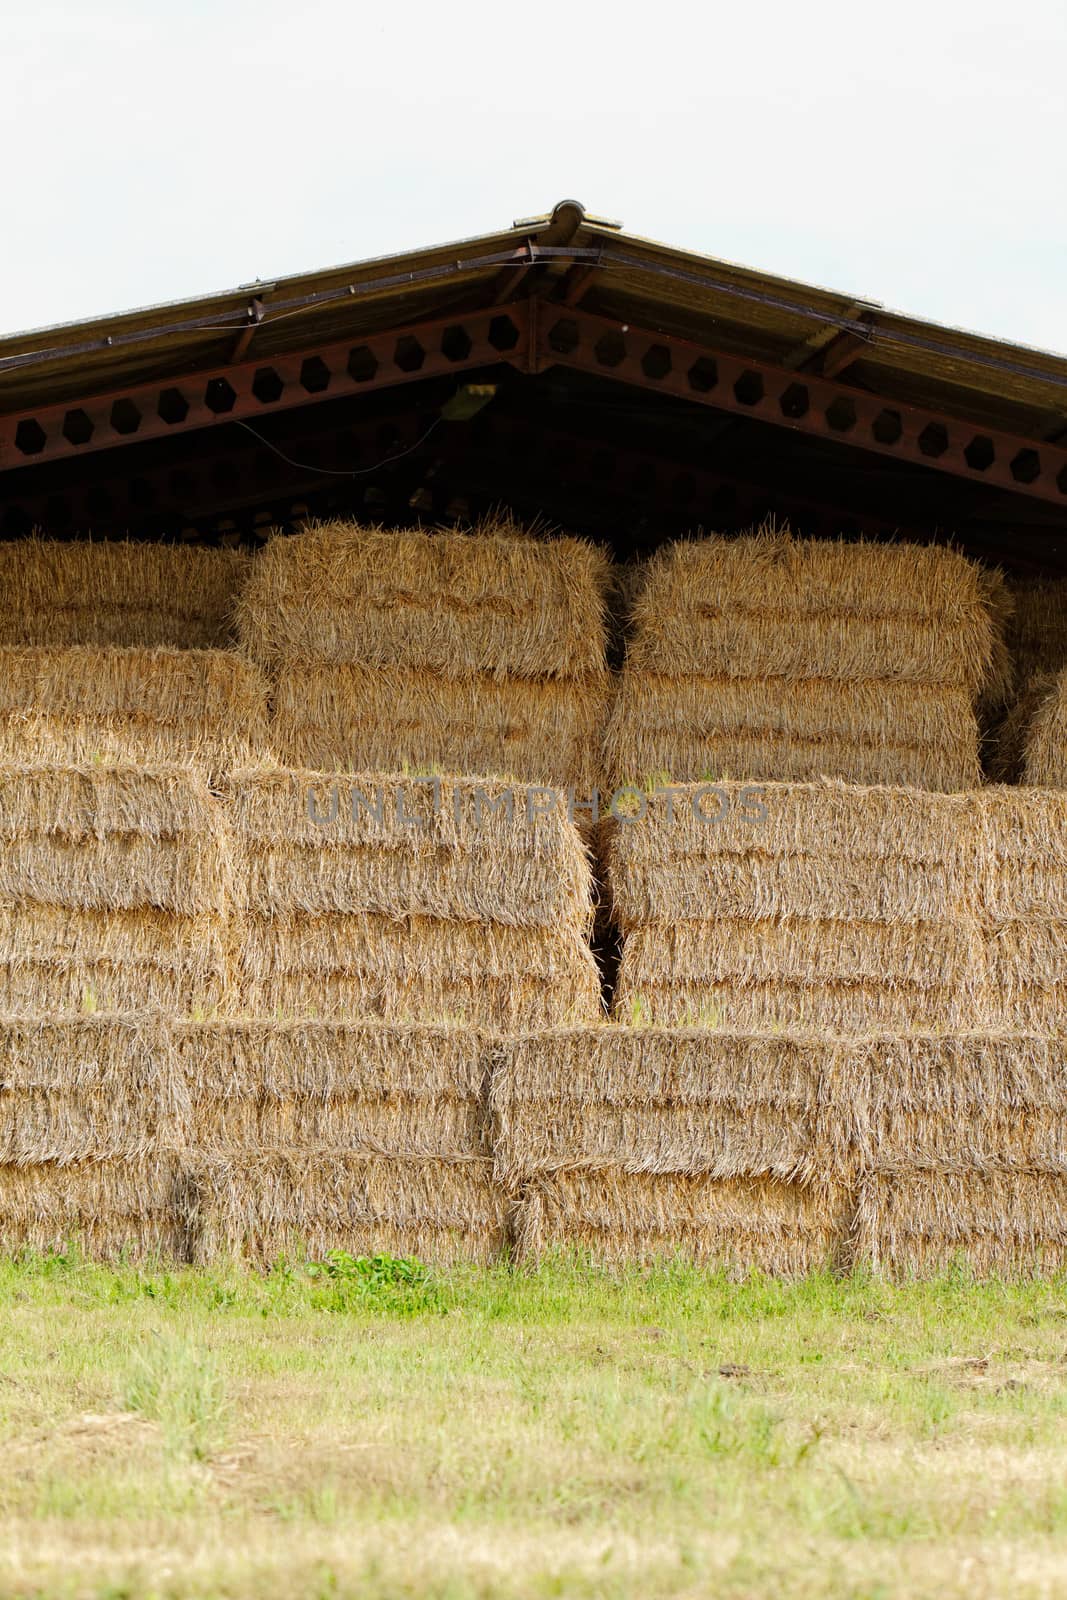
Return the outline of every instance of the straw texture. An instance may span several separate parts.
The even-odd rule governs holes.
[[[153,907],[188,916],[225,911],[230,864],[228,841],[221,815],[203,776],[191,768],[59,767],[39,766],[0,766],[0,901],[18,905],[29,901],[74,909],[127,910]]]
[[[1008,1169],[1067,1173],[1067,1042],[1065,1035],[980,1032],[910,1038],[883,1036],[849,1059],[838,1085],[853,1101],[857,1128],[869,1117],[865,1165],[890,1170],[926,1169],[942,1172],[991,1172]]]
[[[48,1016],[23,1019],[0,1016],[0,1163],[27,1164],[141,1156],[164,1147],[174,1149],[184,1135],[185,1111],[184,1085],[175,1069],[168,1031],[162,1021],[142,1015],[78,1017]]]
[[[78,540],[67,543],[34,538],[0,543],[0,644],[27,646],[93,646],[215,648],[230,643],[232,613],[249,558],[238,552],[151,543]]]
[[[1067,1175],[1035,1171],[959,1172],[911,1171],[873,1173],[862,1182],[857,1213],[855,1239],[857,1258],[894,1277],[925,1276],[962,1264],[979,1276],[1014,1276],[1061,1272],[1067,1264]]]
[[[583,798],[599,779],[601,732],[610,697],[611,679],[606,671],[591,672],[578,679],[497,677],[490,674],[460,678],[423,668],[379,668],[358,664],[289,665],[280,673],[275,693],[274,745],[282,762],[327,771],[427,771],[480,775],[581,789]]]
[[[1036,689],[1032,711],[1026,727],[1023,749],[1023,780],[1026,784],[1048,788],[1067,789],[1067,669],[1052,680],[1041,680]]]
[[[290,764],[328,771],[436,771],[589,788],[598,778],[603,723],[612,682],[606,670],[610,565],[604,552],[580,539],[531,536],[510,521],[497,519],[466,533],[381,530],[340,522],[317,525],[292,538],[276,537],[255,565],[240,606],[241,637],[248,653],[266,666],[276,680],[274,737],[280,757]]]
[[[157,1255],[181,1261],[189,1258],[180,1167],[176,1157],[156,1154],[137,1158],[87,1161],[74,1164],[0,1165],[0,1252],[11,1253],[23,1250],[63,1251],[73,1245],[93,1258],[138,1260]]]
[[[236,892],[244,908],[266,914],[365,914],[437,917],[500,923],[514,927],[587,927],[591,914],[591,875],[585,849],[561,799],[547,794],[532,802],[545,808],[531,816],[525,791],[516,791],[509,815],[507,786],[470,780],[424,781],[367,775],[333,783],[314,773],[262,769],[233,775],[223,788],[225,804],[241,853]]]
[[[1007,627],[1008,645],[1014,660],[1017,684],[1021,690],[1036,677],[1055,676],[1067,667],[1067,579],[1014,579],[1009,586],[1013,604]]]
[[[63,1011],[122,1011],[150,1009],[172,1014],[208,1013],[223,1003],[230,981],[228,920],[216,912],[184,917],[150,907],[119,911],[79,909],[21,900],[0,905],[0,1013],[36,1014]]]
[[[615,998],[616,1016],[667,1025],[723,1025],[734,1030],[810,1030],[843,1035],[969,1025],[983,984],[982,943],[968,880],[976,865],[968,797],[823,782],[818,784],[701,785],[627,797],[644,818],[614,821],[608,831],[608,876],[615,917],[625,936]]]
[[[714,778],[797,780],[825,777],[956,791],[974,787],[980,776],[976,699],[1005,671],[994,589],[977,566],[945,548],[803,541],[769,525],[748,537],[699,539],[665,546],[651,557],[633,602],[625,669],[606,733],[606,767],[611,783],[646,782],[660,773],[679,783]]]
[[[268,687],[265,677],[233,652],[179,649],[0,647],[0,759],[84,765],[104,763],[171,764],[191,762],[215,770],[261,757],[268,746]]]
[[[177,1055],[190,1106],[189,1138],[198,1149],[243,1155],[259,1148],[321,1147],[396,1155],[472,1156],[488,1154],[484,1084],[489,1062],[489,1041],[475,1029],[455,1026],[407,1026],[361,1023],[220,1021],[176,1026]]]
[[[516,1247],[519,1260],[538,1260],[554,1248],[580,1249],[596,1261],[611,1264],[664,1261],[678,1257],[743,1275],[755,1270],[783,1276],[798,1275],[829,1266],[840,1248],[846,1221],[841,1195],[821,1188],[764,1178],[722,1179],[673,1173],[636,1173],[610,1167],[571,1168],[540,1176],[525,1189],[517,1212]]]
[[[313,525],[295,537],[275,537],[256,561],[239,603],[239,625],[245,650],[273,671],[296,662],[420,668],[452,677],[487,673],[495,676],[572,678],[601,670],[605,652],[605,597],[611,567],[604,552],[585,541],[562,537],[535,538],[504,519],[483,523],[471,533],[388,530],[341,522]]]
[[[599,974],[584,932],[580,927],[541,930],[429,917],[395,917],[337,913],[317,916],[252,914],[243,919],[227,1010],[259,1017],[378,1017],[399,1021],[421,1018],[455,1019],[493,1028],[538,1027],[597,1019],[602,1010]]]
[[[385,1252],[446,1266],[459,1261],[492,1262],[504,1247],[507,1225],[507,1198],[493,1180],[492,1162],[486,1158],[387,1157],[327,1149],[300,1149],[202,1157],[190,1167],[192,1201],[190,1224],[196,1260],[210,1262],[222,1256],[245,1255],[264,1266],[284,1255],[320,1257],[332,1249],[344,1249],[357,1256]]]
[[[491,1085],[494,1154],[501,1179],[510,1182],[561,1168],[610,1165],[626,1172],[706,1174],[719,1179],[758,1177],[821,1179],[853,1170],[856,1135],[850,1107],[836,1090],[851,1049],[844,1041],[734,1034],[707,1029],[606,1026],[532,1033],[503,1042]]]
[[[614,783],[641,781],[661,772],[680,782],[709,778],[749,778],[805,781],[830,776],[858,784],[891,783],[952,792],[975,787],[981,779],[976,722],[970,692],[961,688],[905,683],[858,682],[847,686],[833,679],[666,677],[629,669],[622,676],[608,731],[609,765]]]

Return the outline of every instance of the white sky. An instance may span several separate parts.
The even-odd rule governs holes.
[[[647,5],[544,1],[526,7],[482,0],[287,0],[0,0],[0,329],[7,331],[113,311],[492,230],[572,196],[635,232],[884,302],[896,309],[1067,352],[1067,4],[1062,0],[899,0],[881,6],[868,0],[659,0]]]

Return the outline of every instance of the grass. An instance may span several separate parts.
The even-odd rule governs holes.
[[[269,1275],[95,1267],[71,1255],[0,1264],[0,1594],[106,1597],[503,1597],[580,1596],[982,1597],[1055,1595],[1067,1591],[1067,1287],[1063,1282],[973,1285],[964,1274],[895,1288],[864,1278],[734,1283],[681,1266],[611,1276],[564,1258],[530,1274],[501,1269],[438,1276],[415,1264],[335,1255],[317,1267],[280,1265]]]

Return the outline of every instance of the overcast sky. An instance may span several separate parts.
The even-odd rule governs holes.
[[[0,328],[10,331],[137,306],[492,230],[572,196],[637,233],[853,293],[922,316],[1067,352],[1067,108],[1067,7],[1062,0],[898,0],[892,5],[816,0],[632,4],[545,0],[530,8],[463,0],[368,5],[334,0],[97,0],[2,0]]]

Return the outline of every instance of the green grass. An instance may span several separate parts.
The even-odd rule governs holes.
[[[0,1593],[107,1597],[484,1596],[968,1597],[1067,1593],[1067,1294],[1064,1283],[971,1284],[964,1275],[894,1288],[864,1279],[734,1283],[683,1267],[611,1276],[563,1259],[533,1274],[501,1270],[437,1275],[415,1265],[337,1257],[315,1268],[280,1266],[270,1274],[96,1268],[73,1256],[0,1263]]]

